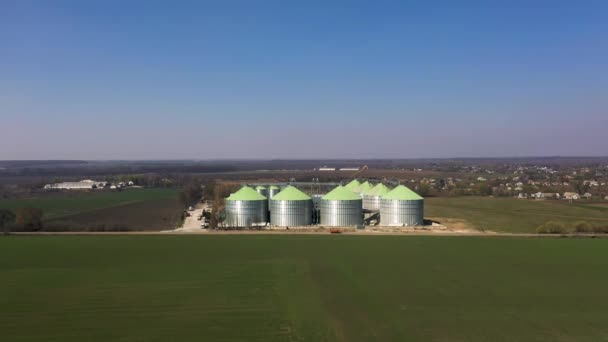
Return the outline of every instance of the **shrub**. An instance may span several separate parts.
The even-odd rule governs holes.
[[[585,221],[579,221],[574,224],[574,229],[576,233],[590,233],[594,231],[594,227],[589,223]]]
[[[563,224],[557,222],[551,221],[549,221],[542,225],[537,228],[537,233],[544,234],[563,234],[568,232],[568,231]]]
[[[608,225],[596,225],[592,227],[594,233],[608,234]]]

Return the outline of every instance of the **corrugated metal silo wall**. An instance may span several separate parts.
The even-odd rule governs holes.
[[[354,226],[363,224],[362,215],[362,200],[322,200],[320,202],[320,224],[326,226]]]
[[[304,226],[312,224],[313,205],[312,200],[299,200],[295,201],[287,200],[270,200],[270,212],[271,219],[270,221],[273,226]]]
[[[379,196],[374,196],[364,195],[363,200],[363,209],[374,211],[379,211],[380,209],[380,205],[381,197]]]
[[[255,224],[267,223],[268,204],[267,200],[255,200],[247,201],[235,200],[237,201],[227,200],[225,209],[226,215],[225,225],[229,227],[249,227]]]
[[[380,207],[380,221],[382,226],[416,226],[424,224],[424,200],[394,200],[382,199]]]

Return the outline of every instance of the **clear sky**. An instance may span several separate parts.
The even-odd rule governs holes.
[[[608,1],[253,1],[220,0],[216,1],[53,1],[1,0],[0,5],[0,159],[309,158],[378,158],[608,155]]]

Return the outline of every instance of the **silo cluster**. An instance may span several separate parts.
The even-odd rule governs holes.
[[[269,222],[272,226],[285,227],[298,227],[319,224],[323,226],[339,227],[358,226],[363,225],[363,209],[367,212],[380,212],[380,226],[418,226],[424,224],[424,199],[413,191],[401,184],[392,190],[382,183],[372,186],[368,181],[361,183],[354,179],[345,186],[338,186],[324,195],[316,195],[312,197],[293,186],[288,186],[281,189],[277,186],[258,186],[254,189],[245,185],[238,191],[226,198],[226,227],[247,227],[265,225]]]
[[[265,225],[268,220],[268,201],[266,197],[250,187],[245,186],[225,199],[225,211],[226,215],[225,224],[229,227],[249,227],[257,225]]]
[[[382,226],[418,226],[424,224],[424,199],[420,196],[408,188],[402,185],[400,185],[380,198],[380,221]]]
[[[271,225],[276,226],[288,227],[291,226],[306,226],[312,224],[313,212],[313,203],[312,198],[303,192],[292,186],[288,186],[275,195],[269,200],[270,206],[270,219]]]
[[[347,188],[343,186],[338,186],[321,198],[320,203],[320,224],[324,226],[355,226],[363,224],[362,209],[362,200],[360,196]]]

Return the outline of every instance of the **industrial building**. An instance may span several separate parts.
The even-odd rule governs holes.
[[[320,201],[320,224],[323,226],[358,226],[363,224],[362,204],[362,200],[360,196],[343,186],[339,186],[334,189],[322,197]]]
[[[285,186],[281,189],[276,185],[258,185],[254,188],[246,186],[226,198],[225,215],[225,227],[244,227],[265,226],[269,224],[276,227],[303,227],[317,225],[331,227],[354,227],[363,228],[364,222],[374,225],[378,221],[380,226],[419,226],[424,224],[424,199],[407,187],[400,185],[391,191],[386,185],[379,183],[374,186],[370,183],[353,180],[345,186],[339,185],[324,195],[316,194],[310,195],[292,185]],[[367,217],[364,221],[364,212]]]
[[[276,226],[288,227],[291,226],[307,226],[312,224],[313,212],[313,202],[311,197],[293,186],[288,186],[277,194],[272,197],[269,201],[270,215],[270,221],[271,225]]]
[[[60,183],[46,184],[43,189],[49,190],[53,189],[68,190],[84,190],[97,189],[104,188],[108,184],[107,182],[88,180],[89,179],[75,182],[62,182]]]
[[[382,226],[419,226],[424,224],[424,199],[420,196],[408,188],[402,185],[397,186],[397,187],[381,197],[380,208],[380,222]]]
[[[262,226],[267,224],[268,220],[268,202],[267,198],[250,187],[245,186],[225,199],[225,212],[226,216],[225,223],[226,227],[243,227]]]

